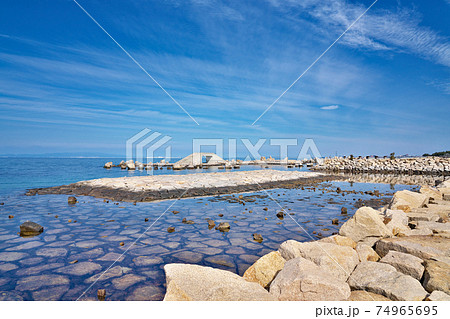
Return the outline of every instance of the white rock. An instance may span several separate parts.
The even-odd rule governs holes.
[[[280,300],[306,300],[311,301],[318,300],[322,301],[329,300],[346,300],[350,295],[350,288],[347,283],[334,277],[321,267],[306,259],[299,257],[286,262],[285,266],[276,277],[270,286],[270,293]]]
[[[383,222],[379,212],[369,207],[360,207],[356,212],[353,217],[343,224],[339,231],[340,235],[348,237],[352,239],[356,242],[360,241],[367,237],[391,237],[391,232],[386,226]]]
[[[441,291],[437,290],[435,290],[425,299],[428,301],[450,301],[450,295],[447,294]]]
[[[364,243],[360,242],[361,243],[358,243],[355,249],[358,255],[360,261],[373,261],[375,262],[379,260],[380,256],[368,245]]]
[[[402,190],[404,191],[399,191],[395,193],[388,207],[393,210],[400,209],[399,206],[408,206],[410,209],[423,207],[428,201],[429,197],[426,195],[411,191],[407,190]]]
[[[201,301],[229,301],[274,300],[276,299],[257,283],[253,282],[249,282],[237,275],[228,271],[195,265],[185,264],[168,264],[164,266],[166,277],[167,290],[164,299],[166,301],[182,301],[186,300]]]
[[[359,262],[359,258],[355,250],[347,246],[341,246],[333,244],[320,242],[307,242],[303,243],[292,240],[288,240],[280,245],[279,250],[281,256],[287,260],[300,257],[313,261],[316,265],[320,266],[334,276],[344,281],[345,281]]]

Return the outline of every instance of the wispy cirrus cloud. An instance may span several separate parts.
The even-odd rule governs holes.
[[[324,110],[334,110],[339,108],[339,105],[330,105],[328,106],[322,106],[321,109]]]
[[[393,51],[413,54],[438,64],[450,66],[450,45],[448,37],[444,36],[430,28],[422,25],[422,16],[413,9],[403,8],[398,8],[394,11],[383,9],[378,9],[374,6],[358,23],[354,25],[340,41],[340,43],[354,48],[379,51]],[[364,5],[351,3],[345,0],[308,0],[304,1],[286,0],[268,0],[272,5],[299,19],[306,17],[315,19],[318,23],[317,30],[327,35],[340,32],[353,22],[365,9]]]

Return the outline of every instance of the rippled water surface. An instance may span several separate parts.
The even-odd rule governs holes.
[[[162,300],[165,290],[164,264],[175,262],[200,264],[228,270],[242,275],[247,268],[261,256],[278,248],[279,244],[288,239],[307,241],[331,235],[341,226],[330,223],[333,218],[338,218],[340,225],[353,214],[359,200],[388,197],[397,190],[409,189],[414,186],[381,184],[337,182],[326,183],[302,189],[278,189],[251,193],[145,203],[117,203],[89,197],[78,197],[79,203],[68,206],[66,195],[46,195],[29,197],[23,195],[26,188],[57,185],[93,178],[123,176],[130,173],[119,169],[103,170],[104,159],[44,159],[24,160],[29,166],[13,166],[14,159],[3,160],[1,167],[0,209],[0,298],[19,300],[76,300],[85,292],[81,299],[96,299],[97,289],[106,289],[108,300]],[[30,238],[23,238],[18,235],[19,225],[28,220],[41,224],[45,230],[41,235]],[[213,228],[209,230],[207,219],[230,223],[231,231],[223,233]],[[262,244],[253,240],[253,232],[263,235]],[[374,197],[363,192],[377,190],[384,196]],[[282,220],[276,216],[283,206],[287,214]],[[343,206],[348,208],[348,214],[342,216],[340,212]],[[92,283],[108,268],[107,272],[91,287]],[[195,223],[191,224],[182,223],[183,217]],[[337,186],[344,191],[344,195],[336,193]],[[167,227],[175,227],[175,232],[169,233]],[[173,172],[164,170],[158,174]],[[5,160],[10,168],[6,169]],[[346,193],[353,190],[358,192]],[[180,171],[186,173],[194,171]]]

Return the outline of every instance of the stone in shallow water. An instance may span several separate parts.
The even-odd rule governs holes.
[[[133,261],[136,266],[145,266],[157,264],[161,264],[163,261],[163,259],[159,257],[144,256],[140,256],[133,259]]]
[[[175,257],[187,263],[196,263],[200,262],[203,258],[203,255],[199,253],[186,251],[182,251],[173,255]]]
[[[20,235],[23,236],[34,236],[38,235],[44,231],[44,228],[40,225],[34,222],[27,221],[20,225]]]
[[[15,261],[23,258],[29,254],[18,252],[0,252],[0,261],[4,261],[8,262],[11,261]]]
[[[32,276],[21,278],[17,281],[16,290],[22,291],[27,290],[37,290],[43,287],[49,286],[64,285],[69,284],[69,280],[67,277],[60,275],[39,275],[37,276]]]
[[[49,258],[54,257],[63,257],[67,255],[67,250],[64,248],[42,248],[36,251],[36,255],[40,256],[49,257]]]
[[[5,250],[11,251],[14,250],[25,250],[35,248],[40,246],[44,244],[41,242],[35,241],[31,241],[33,242],[28,242],[18,246],[12,247]]]
[[[97,240],[88,240],[86,241],[81,241],[74,244],[72,244],[76,247],[83,248],[92,248],[96,246],[103,245],[106,243],[102,242],[101,242]]]
[[[23,301],[23,297],[18,293],[13,291],[0,291],[0,301]]]
[[[124,274],[130,271],[131,269],[127,267],[116,266],[111,268],[105,272],[102,272],[94,275],[85,280],[86,283],[91,283],[97,281],[103,281],[108,280],[111,278],[122,276]]]
[[[134,274],[128,274],[124,276],[119,278],[114,279],[112,282],[115,288],[121,290],[127,289],[129,287],[137,283],[145,280],[145,277],[136,275]]]
[[[226,255],[221,255],[217,256],[213,256],[205,258],[205,261],[218,265],[224,266],[232,268],[236,267],[235,266],[235,265],[233,257]]]
[[[32,257],[34,258],[29,258],[20,260],[19,262],[23,265],[32,265],[37,264],[43,261],[44,259],[41,257]]]
[[[99,258],[96,259],[99,261],[116,261],[121,262],[124,258],[125,257],[121,254],[112,252],[110,252]]]
[[[164,290],[160,287],[158,287],[149,285],[147,286],[139,287],[134,290],[126,299],[128,301],[147,301],[162,300],[164,296]]]
[[[44,263],[44,264],[37,266],[27,268],[23,268],[17,271],[16,274],[18,276],[26,276],[35,275],[40,273],[46,270],[48,270],[64,266],[64,264],[62,263]]]
[[[97,257],[102,255],[104,252],[102,248],[96,248],[91,250],[82,252],[77,254],[74,254],[69,257],[72,259],[88,259]]]
[[[18,266],[12,263],[6,263],[4,264],[0,264],[0,272],[5,272],[13,270],[18,268]]]
[[[58,286],[41,290],[32,292],[32,296],[34,301],[56,301],[60,300],[61,296],[69,290],[69,286],[68,285],[64,285],[62,286]]]
[[[80,262],[68,266],[57,269],[56,272],[73,275],[80,276],[89,274],[96,271],[100,271],[102,268],[100,265],[92,262]]]

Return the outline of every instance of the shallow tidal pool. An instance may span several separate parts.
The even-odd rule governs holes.
[[[0,300],[97,300],[97,289],[106,289],[106,300],[162,300],[165,292],[165,279],[163,266],[168,263],[191,263],[224,269],[242,275],[249,266],[264,254],[277,249],[282,242],[289,239],[308,241],[331,235],[357,210],[356,204],[372,199],[376,200],[372,205],[381,205],[381,200],[390,198],[395,191],[414,188],[414,186],[381,184],[338,182],[326,182],[313,186],[296,189],[276,189],[250,193],[133,204],[127,203],[106,202],[101,199],[80,196],[76,205],[68,205],[66,195],[45,195],[29,197],[20,192],[0,197],[0,220]],[[24,239],[18,235],[20,224],[28,220],[36,222],[44,226],[44,232],[38,236]],[[221,222],[227,222],[232,226],[227,233],[208,227],[207,219],[214,219],[216,226]],[[254,232],[262,235],[264,241],[258,242],[253,239]],[[282,218],[276,217],[282,206],[287,214]],[[341,207],[346,207],[349,214],[341,214]],[[195,223],[191,224],[182,223],[183,217]],[[381,196],[367,194],[377,189]],[[331,224],[334,217],[339,220],[339,225]],[[169,233],[167,227],[175,227],[175,232]],[[336,193],[338,186],[342,192]]]

